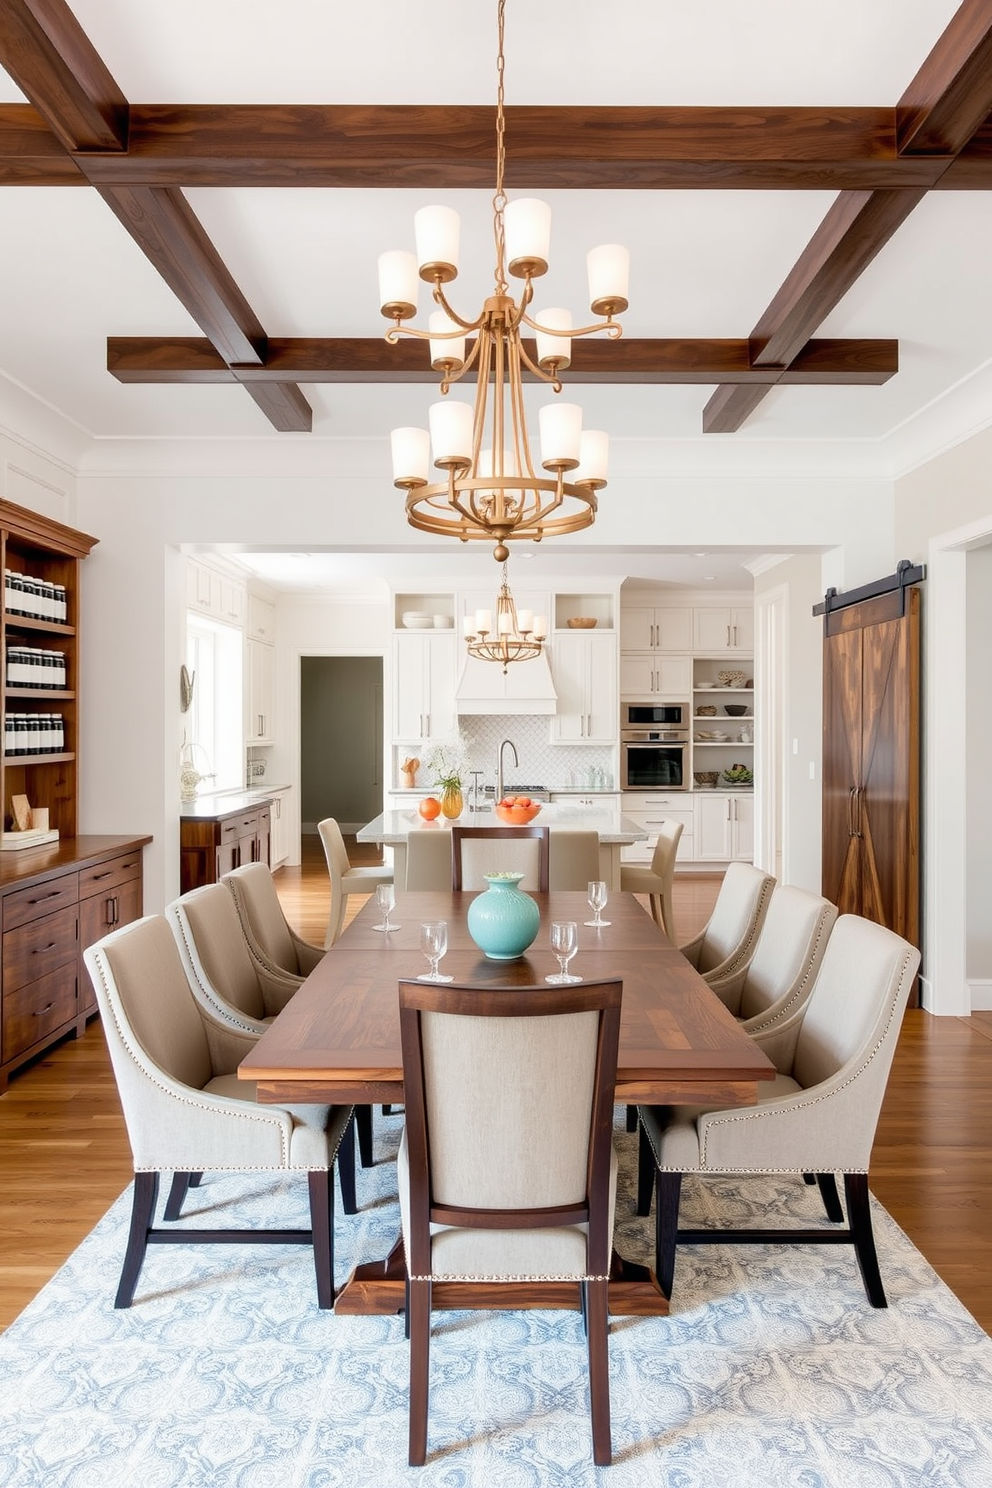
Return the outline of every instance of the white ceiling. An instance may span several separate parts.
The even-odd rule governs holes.
[[[958,0],[704,0],[508,0],[506,88],[510,103],[893,105],[956,9]],[[107,335],[199,335],[199,330],[96,194],[87,188],[0,188],[0,373],[95,439],[383,440],[397,423],[424,423],[429,387],[302,385],[315,414],[313,435],[278,435],[242,389],[223,386],[154,387],[118,384],[105,370]],[[73,11],[131,102],[471,103],[494,99],[495,0],[439,8],[416,0],[366,0],[362,6],[298,0],[70,0]],[[899,338],[901,371],[883,387],[781,388],[767,397],[733,440],[879,442],[969,383],[992,358],[992,194],[940,192],[927,197],[821,328],[824,335]],[[553,208],[552,268],[539,298],[583,312],[585,251],[605,238],[627,242],[632,254],[631,305],[624,326],[631,336],[745,337],[833,200],[831,192],[544,192]],[[490,192],[190,189],[190,202],[270,336],[372,336],[381,333],[375,263],[383,248],[413,246],[412,213],[431,199],[453,204],[462,215],[464,270],[452,294],[470,315],[492,283]],[[588,424],[609,429],[613,441],[655,439],[701,443],[700,421],[711,387],[578,388]],[[22,98],[0,71],[0,102]]]

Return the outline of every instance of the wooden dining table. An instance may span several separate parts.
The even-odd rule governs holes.
[[[549,926],[554,919],[578,922],[578,951],[568,970],[589,979],[621,979],[623,992],[615,1098],[625,1104],[753,1105],[760,1081],[774,1078],[774,1067],[631,894],[612,893],[603,917],[610,922],[599,930],[585,925],[592,916],[585,894],[559,891],[533,895],[541,910],[541,930],[526,955],[512,962],[489,961],[470,939],[466,917],[474,892],[399,892],[389,921],[396,926],[387,934],[372,928],[382,918],[373,900],[367,903],[239,1066],[239,1077],[255,1081],[260,1103],[403,1104],[397,982],[424,974],[428,966],[420,947],[420,925],[431,920],[447,921],[449,949],[440,969],[460,983],[494,986],[539,985],[559,967],[549,944]],[[392,1313],[404,1307],[403,1247],[397,1246],[386,1260],[359,1265],[336,1299],[335,1311]],[[613,1313],[667,1313],[667,1302],[648,1268],[615,1256],[609,1301]],[[479,1287],[478,1306],[570,1305],[575,1288],[549,1282],[545,1300],[513,1300],[506,1285]],[[434,1305],[445,1306],[444,1284],[437,1284]]]

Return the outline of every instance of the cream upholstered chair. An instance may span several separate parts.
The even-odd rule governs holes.
[[[621,864],[621,891],[649,896],[652,917],[672,942],[675,937],[672,891],[678,845],[683,831],[683,823],[664,819],[660,826],[657,840],[650,864]]]
[[[343,928],[347,899],[352,894],[373,894],[378,886],[393,883],[393,870],[391,866],[351,867],[340,829],[335,818],[325,818],[317,824],[325,854],[331,885],[331,904],[328,927],[324,943],[326,949],[334,945]]]
[[[407,1277],[407,1325],[410,1338],[410,1464],[423,1464],[426,1454],[432,1281],[445,1282],[457,1302],[459,1282],[467,1282],[465,1306],[471,1307],[471,1283],[513,1286],[507,1307],[530,1286],[539,1297],[543,1281],[574,1282],[581,1296],[588,1340],[594,1462],[603,1466],[611,1461],[607,1305],[617,1167],[612,1142],[612,1117],[622,986],[619,982],[584,983],[566,988],[533,987],[498,990],[403,981],[399,992],[406,1117],[397,1166]]]
[[[553,890],[586,892],[589,882],[601,879],[599,832],[555,827],[550,831],[549,844],[549,887]]]
[[[743,1021],[746,1031],[753,1034],[781,1024],[801,1007],[810,994],[839,910],[826,898],[792,886],[775,886],[759,932],[753,958],[744,969],[721,978],[709,978],[709,985],[734,1015]]]
[[[734,861],[727,869],[713,912],[705,929],[690,942],[678,948],[708,983],[725,978],[746,968],[754,953],[758,936],[775,884],[775,878],[748,864]]]
[[[532,824],[522,826],[478,827],[456,827],[451,828],[452,848],[452,869],[451,886],[454,890],[483,891],[487,886],[483,875],[502,872],[523,872],[520,889],[547,893],[549,885],[549,828]]]
[[[164,914],[175,936],[192,993],[211,1015],[235,1028],[258,1036],[299,989],[300,977],[268,970],[251,955],[232,895],[221,882],[191,890],[167,906]]]
[[[271,871],[265,863],[249,863],[223,876],[221,880],[233,896],[244,936],[253,959],[267,972],[295,977],[301,982],[319,964],[325,950],[302,939],[287,922],[279,901]]]
[[[411,829],[407,836],[406,855],[405,888],[410,891],[433,891],[450,890],[452,881],[452,845],[450,832],[442,828]]]
[[[130,1307],[148,1243],[174,1242],[180,1236],[190,1243],[312,1243],[320,1308],[331,1308],[334,1297],[334,1190],[331,1171],[338,1155],[344,1208],[355,1213],[353,1130],[350,1107],[256,1105],[254,1083],[237,1079],[237,1066],[255,1045],[255,1038],[216,1021],[193,997],[171,929],[162,917],[150,916],[123,927],[85,950],[84,959],[96,993],[132,1151],[135,1175],[130,1232],[114,1307]],[[176,1219],[191,1178],[207,1170],[308,1174],[311,1230],[154,1229],[160,1173],[176,1175],[164,1218]]]
[[[891,931],[859,917],[844,914],[833,927],[810,998],[782,1025],[755,1036],[779,1072],[772,1083],[761,1082],[757,1106],[709,1111],[686,1107],[640,1107],[642,1137],[638,1209],[646,1213],[650,1200],[650,1172],[654,1172],[656,1200],[656,1270],[662,1290],[670,1297],[677,1243],[852,1243],[871,1306],[887,1306],[872,1233],[867,1174],[874,1134],[906,1003],[920,959],[919,951]],[[791,1173],[817,1176],[829,1220],[842,1221],[834,1174],[843,1172],[848,1221],[846,1229],[678,1230],[678,1210],[682,1175]]]

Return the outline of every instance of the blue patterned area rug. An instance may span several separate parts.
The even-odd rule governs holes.
[[[113,1310],[130,1195],[124,1195],[0,1341],[0,1488],[532,1488],[767,1488],[988,1488],[992,1481],[992,1340],[981,1330],[882,1208],[874,1211],[888,1310],[875,1312],[867,1302],[848,1247],[686,1248],[680,1251],[670,1318],[613,1318],[610,1341],[614,1466],[599,1470],[591,1464],[585,1349],[577,1313],[435,1314],[428,1463],[422,1470],[406,1466],[408,1356],[401,1318],[335,1317],[316,1308],[311,1252],[304,1247],[152,1247],[130,1311]],[[385,1254],[398,1228],[393,1154],[401,1118],[377,1116],[377,1167],[359,1175],[360,1216],[338,1216],[338,1271]],[[202,1223],[306,1224],[306,1183],[208,1175],[185,1206]],[[746,1222],[776,1193],[782,1215],[806,1226],[823,1221],[818,1192],[799,1181],[686,1185],[684,1222]],[[653,1221],[632,1218],[635,1143],[617,1128],[624,1160],[616,1242],[623,1254],[649,1261]]]

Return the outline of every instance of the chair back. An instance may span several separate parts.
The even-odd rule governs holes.
[[[839,910],[829,900],[794,886],[775,886],[758,938],[754,956],[742,987],[739,1007],[730,1009],[743,1019],[755,1019],[775,1007],[775,1021],[793,1015],[810,994]]]
[[[920,960],[919,951],[889,929],[856,915],[841,915],[835,923],[801,1022],[791,1073],[803,1090],[848,1073],[862,1086],[859,1119],[860,1136],[870,1145],[907,1000]]]
[[[549,885],[552,890],[585,892],[589,882],[601,879],[599,832],[555,827],[549,834]]]
[[[410,829],[406,843],[406,867],[405,888],[410,891],[447,891],[452,887],[452,844],[450,832],[440,828],[436,828]]]
[[[292,975],[299,975],[301,970],[295,945],[278,897],[270,869],[264,863],[250,863],[242,866],[223,876],[221,881],[232,894],[245,938],[259,949],[267,959]]]
[[[263,991],[238,916],[233,897],[221,882],[191,890],[166,908],[166,917],[173,928],[193,994],[214,1014],[229,1023],[232,1009],[257,1022],[265,1017]]]
[[[753,948],[760,925],[765,915],[775,881],[773,877],[746,863],[733,861],[728,867],[702,941],[697,968],[704,975],[732,957],[739,956],[742,966]]]
[[[341,877],[349,871],[350,863],[339,825],[334,818],[326,818],[317,823],[332,884],[340,883]]]
[[[484,988],[401,981],[399,991],[406,1120],[405,1228],[410,1276],[427,1275],[444,1252],[443,1270],[450,1275],[549,1274],[554,1272],[607,1274],[611,1241],[612,1121],[622,982],[581,983],[567,988]],[[431,1223],[455,1227],[431,1239]]]
[[[452,870],[451,887],[455,890],[478,891],[487,888],[484,875],[503,872],[520,872],[524,875],[519,888],[536,892],[547,892],[549,888],[549,827],[532,824],[523,826],[477,827],[453,827],[451,831],[452,845]]]
[[[661,882],[662,918],[665,932],[674,944],[675,938],[673,899],[673,883],[678,847],[683,830],[683,823],[665,819],[661,822],[649,871]]]

